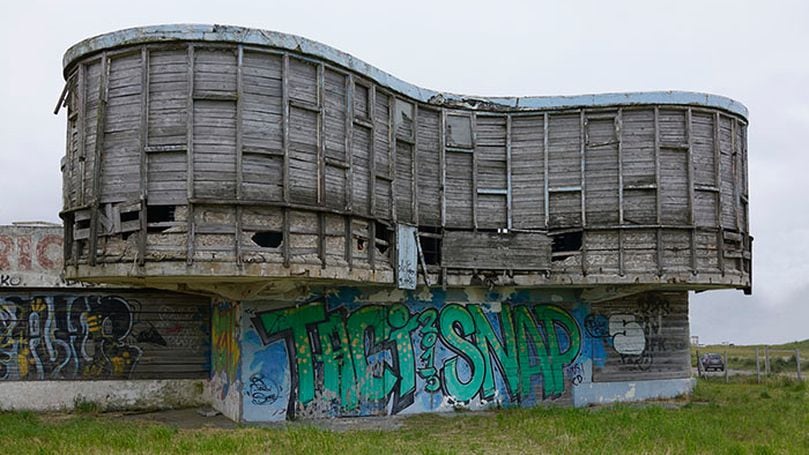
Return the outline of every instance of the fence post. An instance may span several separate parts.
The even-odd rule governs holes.
[[[729,351],[725,350],[724,355],[724,371],[725,381],[726,383],[729,381],[728,370],[729,372],[728,357],[728,352]]]
[[[760,347],[756,346],[755,352],[756,360],[755,358],[756,368],[756,377],[757,383],[760,383],[760,365],[759,348]]]
[[[699,349],[697,349],[696,352],[696,360],[698,373],[698,377],[701,378],[702,376],[702,365],[701,365]]]
[[[769,345],[765,345],[765,376],[769,376],[771,371],[770,368]]]
[[[802,381],[801,366],[800,351],[796,347],[795,354],[797,370],[797,377],[798,381]]]

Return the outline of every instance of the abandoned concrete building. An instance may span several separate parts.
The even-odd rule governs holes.
[[[88,39],[67,50],[64,60],[65,89],[60,104],[67,110],[67,148],[62,164],[64,180],[64,272],[67,279],[99,286],[72,290],[82,309],[46,293],[0,289],[0,302],[20,307],[0,320],[0,348],[18,351],[0,351],[0,380],[205,380],[205,396],[215,408],[237,421],[397,414],[561,403],[574,405],[675,396],[692,390],[687,292],[733,288],[750,292],[752,282],[748,206],[746,107],[725,97],[687,92],[656,92],[557,97],[483,98],[441,93],[413,86],[336,49],[293,35],[230,26],[174,25],[128,29]],[[43,321],[41,296],[49,312],[67,310],[25,343],[8,325]],[[108,326],[93,353],[81,351],[92,321]],[[104,315],[129,301],[129,320]],[[191,330],[184,339],[169,330]],[[129,349],[129,363],[118,360]],[[16,247],[0,243],[0,252]]]

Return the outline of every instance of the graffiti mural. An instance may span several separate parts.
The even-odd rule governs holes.
[[[321,301],[289,308],[249,312],[250,325],[268,360],[269,370],[252,374],[245,388],[245,401],[254,407],[269,406],[276,417],[302,417],[392,414],[459,407],[514,406],[569,397],[571,373],[567,372],[581,354],[582,335],[579,323],[569,311],[557,305],[509,302],[493,304],[461,304],[455,303],[426,305],[415,303],[336,305]]]
[[[16,297],[0,298],[0,380],[88,378],[127,378],[142,355],[142,349],[128,342],[133,326],[133,310],[127,301],[117,296],[75,298],[64,301],[51,297],[36,297],[30,300]]]
[[[34,294],[0,296],[0,381],[20,380],[122,379],[152,375],[157,377],[174,375],[177,368],[189,370],[204,369],[206,355],[204,321],[207,313],[200,313],[200,320],[190,312],[174,309],[174,314],[185,315],[183,325],[196,333],[185,338],[198,345],[193,349],[172,341],[166,324],[161,322],[154,305],[143,305],[140,301],[115,295]],[[146,352],[150,354],[145,368],[140,368]],[[199,358],[199,365],[191,366],[195,356]],[[165,357],[174,357],[174,362],[167,362]]]
[[[687,354],[687,345],[681,329],[682,321],[687,321],[687,304],[673,296],[666,297],[659,293],[639,295],[628,299],[619,306],[613,306],[610,311],[595,311],[586,317],[584,324],[586,335],[606,351],[604,367],[593,376],[605,379],[612,377],[621,377],[620,372],[665,372],[670,366],[673,354],[681,356]],[[662,364],[656,367],[655,362]]]
[[[230,385],[238,379],[238,371],[240,356],[238,341],[238,325],[239,305],[228,302],[218,302],[214,304],[212,316],[212,375],[224,375],[218,395],[220,399],[224,399],[228,392]]]

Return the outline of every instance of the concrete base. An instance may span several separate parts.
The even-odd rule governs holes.
[[[204,395],[204,380],[111,380],[109,381],[34,381],[0,382],[0,410],[63,411],[68,411],[87,403],[101,411],[122,410],[165,409],[205,405],[209,404],[209,398]]]
[[[599,404],[673,398],[691,393],[697,381],[693,378],[685,378],[683,379],[676,379],[604,383],[595,383],[583,384],[574,389],[574,406],[578,407]]]

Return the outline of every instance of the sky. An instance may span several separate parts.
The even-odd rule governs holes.
[[[712,93],[736,99],[749,107],[750,216],[754,245],[754,295],[745,297],[741,291],[710,291],[691,296],[691,332],[703,342],[778,343],[809,338],[809,161],[809,48],[809,1],[565,1],[396,1],[219,1],[41,1],[5,1],[0,8],[3,25],[0,36],[0,224],[34,220],[58,222],[61,199],[60,159],[64,155],[66,118],[64,111],[57,117],[52,112],[64,83],[61,65],[63,52],[72,44],[98,34],[134,26],[174,23],[213,23],[245,26],[296,34],[336,47],[408,82],[430,89],[480,96],[566,95],[632,91],[681,90]]]

